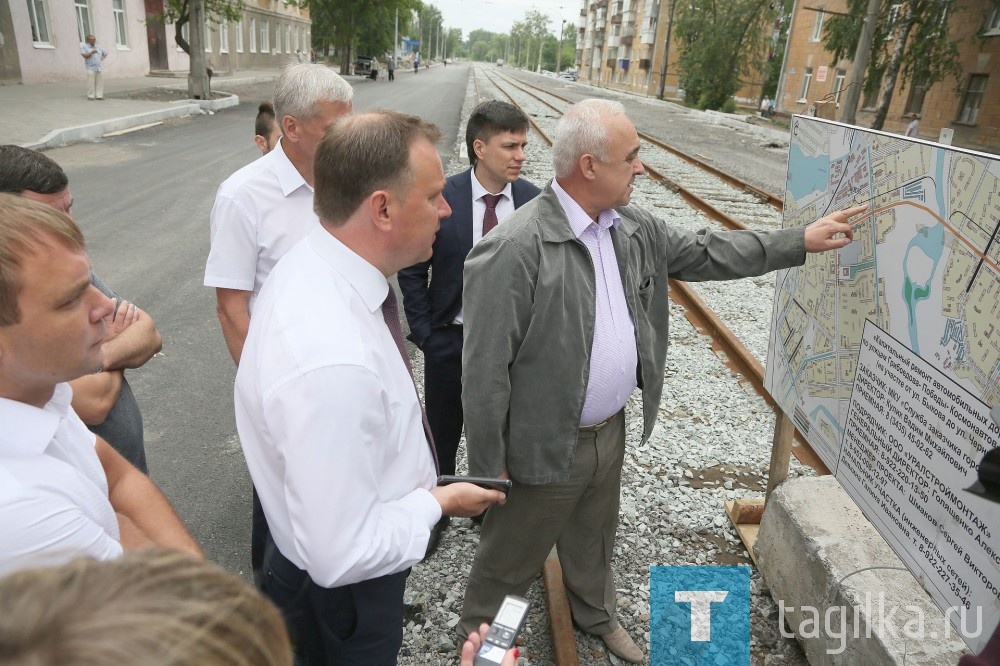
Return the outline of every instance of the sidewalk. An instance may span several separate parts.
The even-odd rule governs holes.
[[[96,140],[106,133],[133,128],[171,118],[201,113],[202,108],[216,109],[238,104],[238,97],[220,100],[147,101],[113,98],[119,94],[152,88],[169,88],[187,90],[187,78],[144,77],[105,79],[105,99],[100,101],[87,100],[85,80],[42,84],[0,86],[0,144],[16,144],[35,149],[42,149],[82,140]],[[279,69],[243,70],[228,76],[215,76],[212,81],[212,91],[226,91],[229,87],[275,81],[281,73]]]

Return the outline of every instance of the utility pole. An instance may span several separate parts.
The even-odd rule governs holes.
[[[676,0],[670,0],[667,31],[663,61],[661,70],[659,90],[657,96],[661,101],[664,97],[665,89],[665,79],[667,71],[669,59],[669,53]]]
[[[777,90],[774,98],[777,111],[783,111],[783,100],[785,95],[786,77],[786,70],[791,39],[795,24],[796,8],[799,0],[793,0],[788,28],[785,34],[785,43]]]
[[[395,67],[396,59],[398,54],[397,51],[399,42],[398,35],[398,7],[395,11],[394,30],[394,38],[392,52],[391,56],[393,59],[393,63]]]
[[[210,84],[206,69],[205,48],[204,40],[205,30],[205,23],[204,0],[192,0],[189,8],[190,62],[188,82],[188,94],[194,99],[208,99],[210,95]]]
[[[566,23],[565,19],[561,19],[561,24],[559,38],[559,44],[557,54],[557,66],[556,75],[558,76],[561,71],[561,56],[563,41],[563,36],[565,24]]]
[[[880,4],[880,0],[869,0],[852,66],[851,79],[847,89],[840,121],[853,126],[856,122],[856,113],[873,43]]]

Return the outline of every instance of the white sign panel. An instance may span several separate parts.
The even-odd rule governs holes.
[[[981,608],[985,630],[977,637],[964,636],[974,651],[983,645],[1000,617],[1000,500],[976,482],[983,455],[1000,445],[1000,431],[988,413],[1000,400],[1000,162],[992,156],[817,119],[793,117],[784,212],[786,226],[802,226],[832,211],[865,203],[870,213],[854,224],[854,242],[838,252],[811,255],[804,266],[779,273],[765,385],[858,504],[946,613],[950,607]]]

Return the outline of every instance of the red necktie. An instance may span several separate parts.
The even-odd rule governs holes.
[[[390,284],[388,294],[381,307],[383,317],[401,356],[412,379],[412,366],[406,349],[398,312],[397,298],[393,288]],[[441,473],[432,434],[430,429],[425,410],[421,404],[422,421],[426,439],[434,460],[436,473]]]
[[[499,194],[484,194],[482,199],[486,206],[486,211],[483,220],[483,226],[482,235],[484,236],[499,224],[496,213],[496,207],[503,195]]]

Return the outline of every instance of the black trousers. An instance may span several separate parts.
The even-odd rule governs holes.
[[[251,564],[255,584],[259,589],[262,583],[265,548],[269,535],[269,530],[264,512],[256,489],[252,486],[252,512],[251,535]]]
[[[263,591],[278,607],[282,613],[292,639],[297,664],[308,666],[396,666],[403,635],[403,595],[409,570],[340,587],[324,588],[314,583],[306,572],[300,569],[282,555],[269,536],[265,558]]]
[[[461,397],[462,389],[462,326],[452,325],[443,328],[435,329],[424,343],[423,348],[425,364],[425,404],[429,425],[433,436],[442,475],[455,475],[456,457],[464,423]]]

